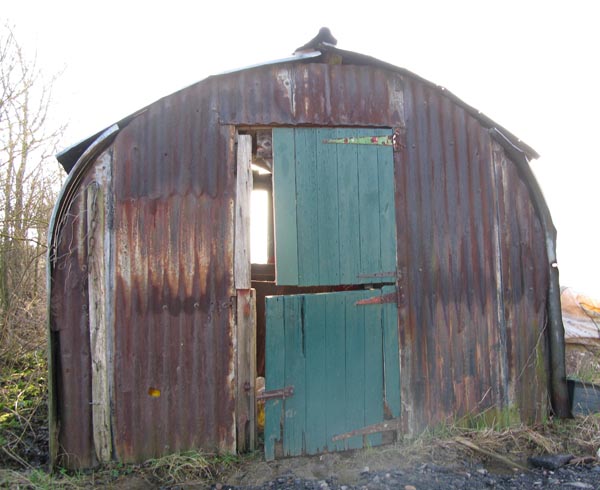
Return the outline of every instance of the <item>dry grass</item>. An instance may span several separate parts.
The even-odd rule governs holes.
[[[320,464],[324,474],[358,474],[366,465],[372,470],[413,467],[425,463],[433,463],[450,467],[461,465],[466,461],[496,462],[506,466],[513,462],[515,467],[524,464],[529,455],[570,453],[579,457],[594,456],[600,444],[600,414],[568,420],[552,420],[545,424],[534,427],[517,427],[500,430],[484,429],[478,430],[449,425],[426,432],[419,437],[385,446],[346,453],[338,453],[308,458],[292,458],[267,463],[257,454],[244,458],[224,455],[204,454],[189,452],[151,460],[139,465],[112,464],[98,470],[82,473],[60,472],[52,476],[39,469],[16,470],[0,470],[0,487],[42,489],[80,489],[97,487],[132,488],[131,481],[135,479],[142,487],[161,486],[203,487],[215,481],[229,482],[233,484],[259,484],[291,469],[298,477],[313,478]]]
[[[157,459],[150,460],[144,463],[139,469],[140,474],[149,476],[151,481],[166,485],[180,484],[185,483],[189,485],[205,483],[213,480],[232,468],[238,463],[239,458],[229,455],[208,455],[195,452],[186,452],[184,453],[170,455]]]

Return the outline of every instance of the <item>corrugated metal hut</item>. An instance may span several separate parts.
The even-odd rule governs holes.
[[[308,454],[383,443],[400,433],[414,434],[435,424],[478,415],[497,420],[541,421],[552,407],[560,415],[568,415],[554,230],[550,215],[527,162],[538,154],[513,135],[445,90],[410,72],[363,55],[317,42],[288,59],[214,76],[164,98],[58,155],[69,175],[53,213],[49,257],[50,407],[52,461],[77,469],[110,460],[131,462],[191,449],[242,451],[256,447],[256,376],[266,376],[265,456]],[[251,265],[249,246],[250,195],[258,188],[268,192],[268,263]],[[266,135],[274,150],[261,163],[269,172],[253,171]]]

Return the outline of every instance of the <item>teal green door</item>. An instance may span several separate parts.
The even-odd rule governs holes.
[[[347,144],[333,142],[392,135],[392,130],[367,128],[351,129],[295,128],[277,128],[273,130],[276,281],[278,285],[342,285],[394,282],[393,272],[396,268],[396,247],[393,154],[392,147],[375,144]]]
[[[293,396],[268,399],[265,408],[265,457],[272,460],[276,455],[292,456],[378,445],[382,442],[382,424],[391,419],[398,420],[400,409],[400,379],[397,322],[397,306],[395,302],[396,256],[393,155],[391,146],[376,144],[392,134],[390,129],[365,129],[279,128],[273,130],[276,281],[278,285],[309,286],[342,286],[338,292],[267,297],[266,306],[266,391],[275,397],[280,390],[293,387]]]
[[[400,409],[399,359],[396,303],[356,304],[360,301],[394,293],[395,288],[390,286],[381,289],[301,295],[277,296],[267,298],[266,375],[266,392],[293,386],[293,393],[291,397],[267,400],[265,408],[265,456],[268,461],[277,455],[293,456],[380,445],[383,437],[376,426],[390,419],[398,420]],[[347,437],[353,432],[358,433],[352,437]]]

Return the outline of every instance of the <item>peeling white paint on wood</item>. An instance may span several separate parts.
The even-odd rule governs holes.
[[[87,211],[88,280],[89,308],[89,329],[92,366],[92,416],[94,445],[97,458],[102,462],[110,461],[112,453],[112,435],[110,414],[108,320],[106,308],[111,303],[107,301],[107,292],[108,263],[105,247],[110,241],[109,231],[107,225],[107,211],[108,187],[110,176],[111,155],[106,153],[99,158],[96,168],[96,180],[88,186],[86,191]]]

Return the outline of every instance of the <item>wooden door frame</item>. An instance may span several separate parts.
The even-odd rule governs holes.
[[[251,286],[250,229],[250,201],[253,185],[251,164],[252,154],[252,139],[250,135],[236,134],[237,142],[236,175],[234,250],[234,281],[236,292],[236,318],[233,330],[233,344],[235,364],[235,386],[236,398],[235,402],[236,448],[238,452],[247,452],[256,449],[256,398],[255,394],[256,372],[256,292]]]

